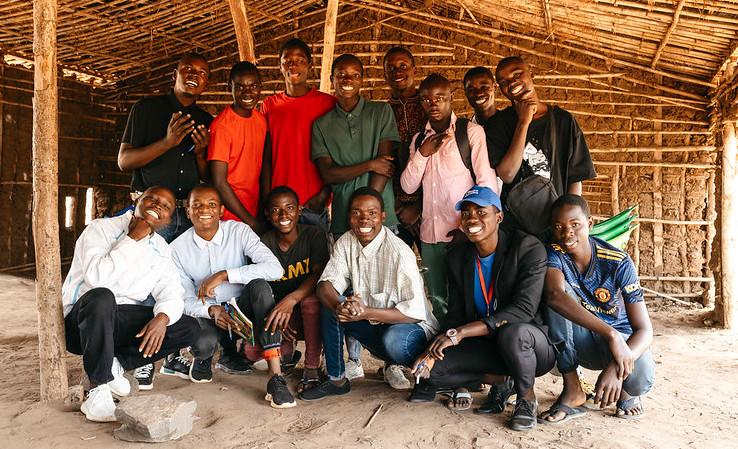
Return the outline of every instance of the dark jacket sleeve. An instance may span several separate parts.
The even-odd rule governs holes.
[[[503,292],[508,295],[494,314],[485,320],[492,331],[504,323],[526,323],[534,320],[541,301],[546,270],[547,253],[542,243],[536,238],[526,234],[520,241],[517,253],[517,271],[514,286],[511,292]],[[511,254],[514,258],[515,253],[511,247]]]
[[[465,312],[465,292],[463,278],[466,248],[466,245],[459,245],[450,249],[446,258],[446,265],[448,288],[448,296],[447,313],[445,318],[441,325],[442,330],[458,327],[467,323]]]

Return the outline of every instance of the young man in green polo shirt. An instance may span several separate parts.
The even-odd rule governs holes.
[[[358,188],[368,186],[381,193],[387,210],[394,210],[394,194],[391,179],[394,168],[393,158],[394,150],[400,140],[393,112],[388,103],[365,100],[360,95],[364,71],[362,62],[354,55],[344,54],[333,60],[331,78],[337,102],[336,106],[313,123],[312,134],[312,156],[325,183],[330,185],[333,193],[331,231],[336,239],[349,230],[348,216],[350,195]],[[349,343],[349,360],[347,367],[349,378],[363,377],[360,361],[360,344]],[[408,381],[399,375],[395,378],[388,376],[389,384],[396,388],[408,388]],[[389,214],[384,224],[395,232],[398,224],[396,214]]]

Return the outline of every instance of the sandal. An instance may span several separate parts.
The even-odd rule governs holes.
[[[302,378],[298,384],[296,388],[297,395],[312,388],[318,385],[320,385],[321,381],[318,377],[314,378]]]
[[[614,416],[618,418],[625,419],[640,419],[644,415],[645,411],[640,396],[633,396],[627,399],[617,401],[616,406],[616,411]],[[636,410],[640,408],[641,412],[637,414],[628,414],[628,413]]]
[[[459,391],[463,389],[458,389],[452,393],[449,399],[446,404],[449,409],[453,411],[465,411],[470,409],[473,401],[471,394],[467,391]],[[459,404],[460,400],[464,400],[465,399],[469,401],[462,405]]]
[[[482,406],[478,408],[475,412],[481,414],[498,414],[504,412],[508,400],[514,393],[514,383],[509,377],[503,384],[493,384],[490,389],[487,398]]]
[[[538,418],[539,423],[557,425],[572,419],[580,418],[587,414],[587,410],[583,407],[570,407],[559,402],[555,402],[550,409],[542,413]],[[565,414],[560,420],[552,421],[545,419],[560,411]]]

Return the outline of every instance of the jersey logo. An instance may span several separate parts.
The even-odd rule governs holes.
[[[607,303],[611,298],[611,294],[610,291],[604,288],[599,288],[594,291],[594,295],[597,300],[603,303]]]
[[[639,282],[635,282],[627,285],[623,288],[624,291],[629,294],[632,293],[637,290],[640,289],[640,285]]]
[[[557,244],[550,244],[551,248],[556,251],[561,253],[565,253],[565,252],[561,246]]]

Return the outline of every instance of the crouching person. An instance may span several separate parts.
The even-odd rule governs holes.
[[[447,405],[450,409],[463,410],[471,407],[471,396],[466,387],[484,382],[492,385],[486,403],[478,409],[478,413],[500,413],[504,411],[508,397],[517,392],[516,406],[508,425],[515,431],[529,430],[536,426],[537,404],[534,388],[535,378],[549,372],[555,364],[555,351],[547,337],[538,312],[543,289],[546,266],[546,252],[544,246],[534,237],[519,231],[506,232],[498,228],[503,217],[499,196],[489,187],[473,186],[455,206],[461,213],[461,229],[470,241],[453,247],[448,253],[449,305],[444,333],[438,335],[423,356],[419,357],[414,366],[413,373],[422,378],[409,398],[411,402],[432,401],[438,389],[456,389]]]
[[[187,213],[194,226],[171,243],[174,261],[179,271],[185,291],[185,313],[197,318],[201,328],[197,341],[192,347],[194,359],[190,368],[189,377],[193,382],[210,382],[212,378],[212,362],[219,341],[223,348],[218,366],[225,372],[243,374],[251,370],[236,349],[236,329],[240,326],[229,316],[223,304],[235,297],[239,308],[253,323],[254,338],[262,345],[269,368],[270,378],[268,382],[266,399],[273,408],[295,407],[295,402],[281,373],[280,356],[281,332],[265,332],[265,320],[275,305],[274,297],[267,282],[281,277],[283,271],[279,262],[249,226],[239,221],[220,221],[225,211],[216,188],[208,186],[198,186],[192,190],[188,200]]]
[[[136,202],[135,209],[117,217],[97,219],[91,222],[77,240],[72,264],[63,286],[62,292],[67,350],[75,354],[82,355],[84,368],[90,382],[90,392],[80,409],[89,420],[100,422],[115,421],[115,404],[112,395],[127,396],[131,388],[127,379],[122,376],[124,372],[150,363],[194,342],[199,328],[195,320],[183,315],[183,290],[167,244],[157,231],[168,225],[176,204],[174,194],[165,187],[153,187],[146,190]],[[150,294],[155,301],[153,307],[143,305]]]
[[[566,193],[552,205],[552,226],[555,243],[548,248],[548,267],[545,284],[545,296],[548,307],[547,320],[550,337],[560,351],[557,357],[557,365],[564,378],[563,391],[553,406],[540,416],[543,423],[558,423],[584,415],[586,396],[579,383],[576,371],[578,366],[601,371],[596,383],[594,401],[600,408],[616,402],[616,417],[632,419],[642,417],[644,410],[640,396],[649,391],[654,381],[655,365],[649,348],[653,337],[653,332],[634,264],[626,253],[589,234],[592,222],[587,202],[580,196]]]
[[[377,191],[369,187],[363,187],[356,190],[349,199],[349,222],[351,231],[344,234],[336,243],[331,257],[323,272],[317,287],[317,294],[322,303],[321,324],[328,380],[300,394],[300,398],[307,401],[322,399],[327,396],[346,394],[351,390],[350,382],[346,379],[343,352],[344,333],[352,336],[377,357],[385,361],[385,376],[404,376],[399,365],[410,366],[427,345],[428,339],[439,329],[430,305],[426,299],[422,279],[418,269],[415,255],[410,248],[383,225],[386,214],[382,197]],[[340,295],[351,286],[354,294],[348,297]]]

